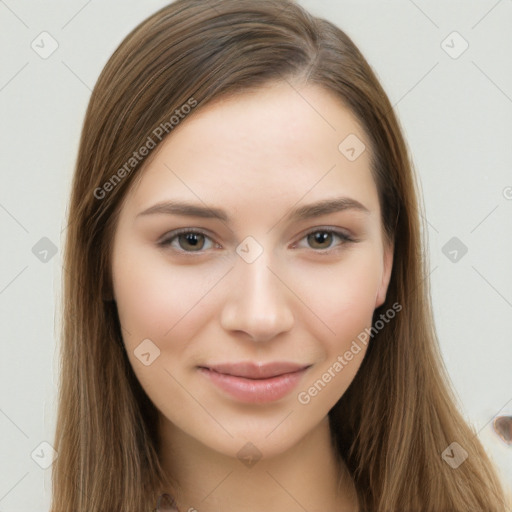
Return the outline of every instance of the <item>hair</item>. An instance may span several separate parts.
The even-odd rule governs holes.
[[[506,511],[506,496],[498,474],[473,429],[463,418],[441,357],[432,314],[427,264],[422,237],[418,185],[396,114],[374,72],[350,38],[333,23],[313,16],[293,0],[177,0],[149,17],[129,33],[104,66],[92,93],[85,117],[72,184],[64,258],[58,411],[54,446],[59,455],[52,467],[52,512],[148,511],[161,493],[173,489],[176,484],[163,470],[159,460],[158,413],[133,372],[122,341],[122,330],[112,296],[111,253],[117,219],[127,192],[158,148],[126,171],[126,163],[160,125],[169,128],[169,118],[192,98],[198,103],[195,111],[215,100],[249,92],[285,79],[292,85],[316,85],[335,95],[351,111],[370,140],[371,170],[378,192],[385,239],[395,245],[392,272],[385,302],[374,311],[374,319],[397,303],[404,309],[370,340],[363,362],[348,389],[329,413],[334,446],[354,479],[362,511]],[[469,455],[456,470],[444,461],[441,454],[455,440]],[[152,137],[157,146],[166,138]]]

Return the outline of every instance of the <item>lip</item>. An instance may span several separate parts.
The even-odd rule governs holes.
[[[207,377],[212,383],[235,399],[248,403],[265,403],[278,400],[291,392],[297,385],[311,365],[304,365],[288,362],[274,362],[266,364],[257,364],[250,362],[241,362],[239,363],[224,363],[198,367],[199,372]]]

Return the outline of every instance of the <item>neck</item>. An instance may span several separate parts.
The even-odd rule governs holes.
[[[338,457],[332,445],[329,424],[327,417],[299,442],[287,451],[268,459],[264,457],[254,463],[245,464],[240,460],[212,450],[180,430],[167,420],[161,417],[160,430],[162,452],[161,456],[163,467],[167,474],[178,486],[175,497],[179,511],[218,512],[259,512],[263,509],[267,512],[305,512],[329,511],[358,512],[357,497],[353,481],[343,461]]]

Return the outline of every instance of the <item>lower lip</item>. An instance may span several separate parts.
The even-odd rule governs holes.
[[[283,374],[275,377],[263,379],[251,379],[224,374],[219,373],[205,368],[200,368],[199,371],[208,378],[219,388],[238,400],[248,403],[266,403],[278,400],[289,394],[296,387],[308,368],[296,372]]]

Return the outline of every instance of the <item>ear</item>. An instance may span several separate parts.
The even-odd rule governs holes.
[[[376,296],[375,308],[379,307],[385,302],[386,296],[387,291],[390,280],[393,263],[394,243],[386,243],[383,254],[383,270],[381,282]]]

